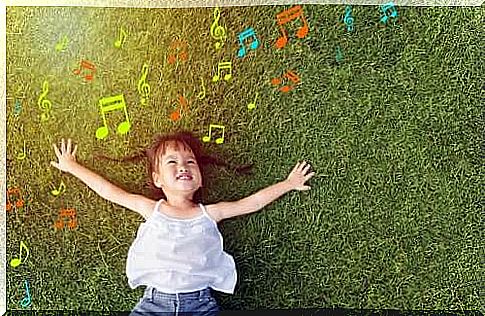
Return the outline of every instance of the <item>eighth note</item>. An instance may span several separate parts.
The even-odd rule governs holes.
[[[131,126],[127,112],[125,100],[123,94],[110,97],[106,97],[99,100],[99,105],[102,118],[103,122],[103,126],[98,128],[96,131],[96,138],[103,139],[108,136],[109,132],[106,120],[106,112],[109,112],[117,110],[123,110],[125,117],[125,121],[121,122],[117,127],[117,133],[122,135],[127,133],[130,130]]]
[[[241,58],[245,56],[246,54],[246,48],[244,44],[244,40],[248,38],[252,38],[252,43],[251,41],[250,47],[252,50],[256,50],[259,46],[259,41],[257,37],[253,28],[249,28],[239,34],[238,39],[239,37],[240,46],[241,46],[238,52],[238,57]]]
[[[58,52],[60,52],[66,49],[67,47],[68,42],[68,38],[65,34],[62,39],[55,45],[55,50]]]
[[[277,39],[276,44],[276,48],[281,48],[285,47],[288,41],[287,32],[283,25],[289,22],[298,18],[303,22],[303,25],[297,30],[296,34],[298,38],[302,39],[308,34],[309,30],[308,24],[304,16],[302,6],[298,5],[287,10],[283,11],[276,15],[277,21],[280,27],[280,31],[282,35]]]
[[[75,209],[61,209],[58,216],[58,220],[55,222],[54,226],[59,229],[62,229],[64,226],[64,218],[68,217],[69,219],[68,227],[71,229],[75,228],[77,226],[77,222],[76,213]]]
[[[91,71],[90,73],[85,75],[84,78],[84,79],[89,81],[93,80],[94,76],[95,72],[96,74],[96,69],[95,65],[91,62],[86,60],[82,60],[80,64],[80,65],[79,69],[76,69],[72,72],[76,75],[79,75],[83,69],[89,70]]]
[[[251,110],[255,108],[256,106],[256,102],[258,95],[257,91],[256,94],[254,101],[248,104],[248,109]]]
[[[121,47],[124,42],[126,38],[127,34],[123,29],[124,28],[120,27],[120,31],[118,39],[115,41],[114,46],[117,48],[121,48]]]
[[[395,18],[399,17],[398,16],[398,13],[395,7],[393,2],[391,0],[391,2],[381,5],[380,7],[384,15],[380,20],[381,23],[386,24],[389,17]],[[391,11],[391,12],[390,16],[387,15],[387,10]]]
[[[60,189],[55,189],[51,191],[51,194],[55,196],[57,196],[64,192],[65,192],[65,184],[61,181],[59,188]]]
[[[21,241],[20,244],[20,254],[19,258],[15,258],[11,260],[10,265],[15,268],[26,261],[29,255],[29,250],[23,241]],[[24,248],[26,252],[26,256],[24,260],[22,262],[22,251]]]
[[[232,77],[232,62],[219,62],[217,72],[217,74],[213,76],[212,81],[215,82],[219,81],[220,77],[221,70],[225,69],[229,69],[228,70],[229,73],[224,76],[224,80],[227,81],[229,81]]]
[[[291,85],[286,85],[280,88],[279,90],[284,93],[286,93],[293,89],[293,88],[296,84],[300,82],[300,77],[299,79],[298,75],[291,71],[289,71],[281,77],[284,79],[286,78],[294,83]],[[280,78],[273,78],[270,82],[274,85],[279,85],[282,83],[282,79]]]
[[[218,138],[215,140],[216,144],[222,144],[224,140],[224,135],[225,127],[221,125],[218,125],[210,124],[209,129],[209,135],[202,138],[203,142],[209,142],[211,139],[212,132],[212,128],[216,129],[217,128],[222,129],[222,136]]]

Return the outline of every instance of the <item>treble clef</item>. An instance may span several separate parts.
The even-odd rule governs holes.
[[[148,67],[150,67],[146,64],[144,64],[142,70],[142,76],[138,82],[138,91],[142,96],[141,100],[141,104],[145,105],[148,98],[149,98],[150,92],[150,85],[146,82],[146,78],[148,74]]]
[[[214,10],[214,22],[211,24],[210,33],[213,38],[222,42],[216,42],[215,44],[215,48],[219,50],[222,46],[226,37],[225,30],[223,26],[218,25],[218,22],[220,18],[220,11],[218,7],[217,6]]]
[[[351,11],[351,6],[346,6],[345,12],[346,11],[344,18],[344,22],[347,26],[347,30],[350,31],[354,30],[353,29],[353,24],[354,20],[352,16],[351,15],[352,9]]]
[[[49,90],[48,87],[48,82],[44,80],[42,89],[43,91],[38,100],[38,104],[39,108],[44,112],[41,115],[41,121],[46,121],[50,116],[50,112],[52,105],[51,101],[45,98]]]

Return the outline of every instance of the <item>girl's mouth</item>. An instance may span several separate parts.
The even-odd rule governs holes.
[[[182,174],[184,175],[180,175],[175,178],[178,180],[192,180],[192,176],[187,174]]]

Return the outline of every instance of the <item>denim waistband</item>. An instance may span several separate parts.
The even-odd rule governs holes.
[[[159,298],[178,299],[198,299],[204,297],[211,296],[211,290],[210,288],[206,288],[201,290],[191,292],[175,293],[167,293],[159,291],[156,288],[152,287],[147,287],[144,293],[144,297],[150,298],[153,299],[157,297]]]

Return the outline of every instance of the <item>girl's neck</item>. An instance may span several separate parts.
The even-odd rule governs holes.
[[[195,204],[192,199],[182,196],[167,196],[166,201],[168,205],[176,208],[183,209],[189,209],[195,206]]]

